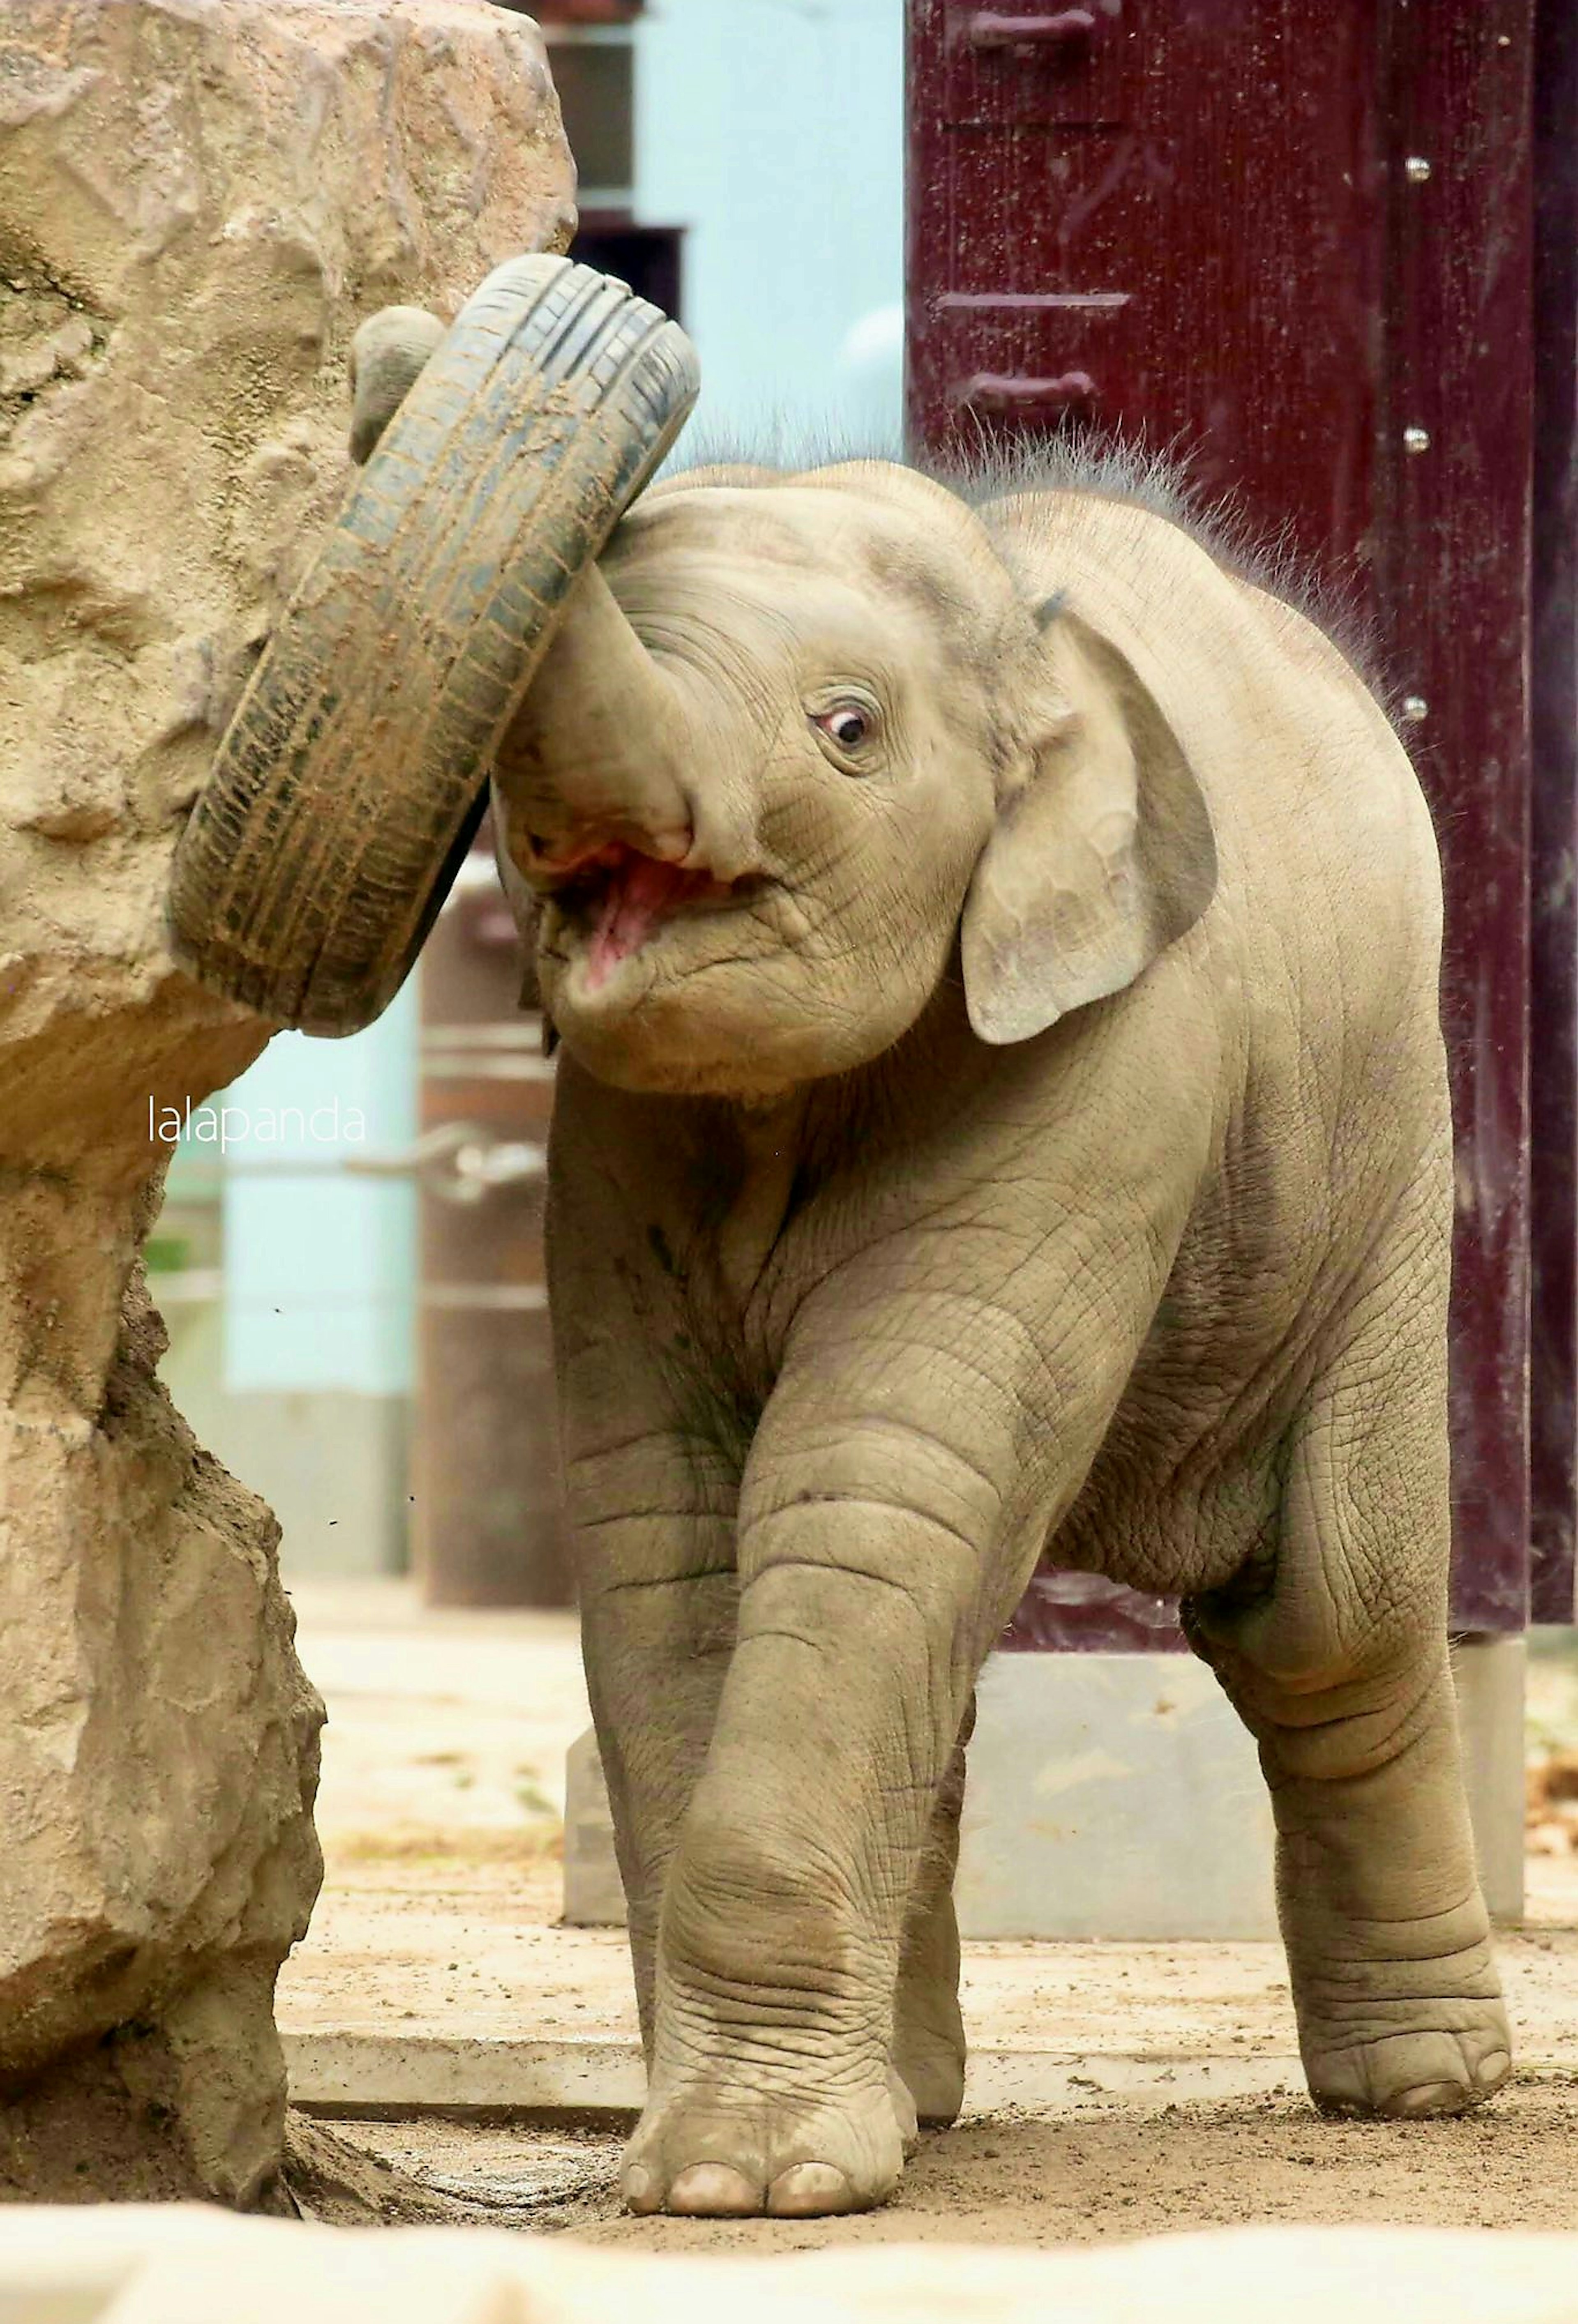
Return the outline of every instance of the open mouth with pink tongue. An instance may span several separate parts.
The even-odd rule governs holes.
[[[613,843],[577,865],[556,892],[559,907],[581,921],[587,930],[587,983],[595,991],[622,962],[638,953],[656,929],[687,906],[731,900],[743,883],[721,883],[709,873],[660,861],[622,843]]]

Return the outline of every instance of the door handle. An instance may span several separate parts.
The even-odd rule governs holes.
[[[1034,47],[1058,51],[1088,42],[1096,29],[1096,17],[1092,8],[1076,6],[1045,14],[1014,16],[989,10],[977,10],[967,22],[964,36],[967,45],[981,51]]]
[[[546,1174],[546,1149],[535,1141],[495,1139],[484,1128],[463,1121],[450,1121],[429,1129],[404,1150],[340,1157],[333,1167],[352,1176],[389,1178],[414,1176],[427,1193],[466,1207],[482,1202],[495,1190],[541,1179]]]
[[[1099,391],[1093,376],[1082,370],[1073,370],[1054,377],[1043,378],[986,373],[974,374],[956,397],[959,407],[994,416],[1026,416],[1036,413],[1071,415],[1087,413],[1096,401]]]

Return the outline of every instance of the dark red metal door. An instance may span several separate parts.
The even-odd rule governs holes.
[[[1578,1506],[1578,12],[1569,0],[1540,0],[1535,60],[1535,346],[1532,695],[1531,1105],[1532,1317],[1531,1385],[1532,1611],[1536,1620],[1567,1623],[1574,1618],[1574,1534]]]
[[[1529,1617],[1530,484],[1533,421],[1532,0],[1095,0],[1066,9],[1046,0],[910,0],[909,408],[918,443],[934,448],[982,429],[1116,429],[1186,454],[1204,493],[1232,493],[1250,522],[1322,569],[1375,632],[1442,836],[1449,901],[1445,994],[1458,1129],[1459,1230],[1453,1299],[1454,1619],[1466,1629],[1518,1629]],[[1019,1644],[1158,1643],[1165,1606],[1098,1603],[1079,1583],[1039,1576],[1015,1627]],[[1541,1472],[1539,1611],[1567,1619],[1573,1595],[1571,1444]],[[1573,924],[1558,897],[1546,916],[1541,1058],[1559,1046],[1565,1135],[1571,1148],[1573,979],[1559,973]],[[1572,1416],[1572,1269],[1549,1276],[1541,1358]],[[1555,769],[1537,835],[1552,846],[1564,817],[1571,899],[1571,763]]]

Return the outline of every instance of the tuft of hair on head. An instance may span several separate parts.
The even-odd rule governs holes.
[[[879,442],[840,425],[835,419],[815,420],[779,410],[769,410],[748,428],[733,429],[705,426],[688,429],[660,472],[662,481],[678,481],[699,470],[718,467],[765,470],[785,478],[816,469],[863,459],[905,465],[902,446],[896,442]]]
[[[980,429],[977,440],[939,458],[915,463],[980,513],[1001,498],[1050,492],[1077,493],[1139,505],[1184,530],[1232,576],[1280,599],[1322,631],[1353,668],[1397,728],[1401,689],[1386,669],[1374,620],[1361,608],[1365,576],[1352,557],[1317,575],[1295,548],[1291,518],[1269,533],[1251,521],[1236,491],[1208,497],[1191,470],[1199,452],[1177,438],[1158,449],[1142,436],[1099,436],[1083,429],[1009,438]]]
[[[1195,485],[1189,475],[1189,456],[1176,445],[1158,450],[1140,434],[1120,438],[1066,429],[1010,437],[978,426],[974,441],[958,443],[946,454],[915,463],[975,509],[1012,495],[1061,491],[1076,492],[1137,504],[1193,531],[1205,521]]]

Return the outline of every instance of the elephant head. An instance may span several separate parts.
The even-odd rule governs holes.
[[[1130,982],[1203,913],[1215,888],[1215,850],[1204,799],[1167,721],[1122,653],[1058,603],[1027,602],[981,516],[943,484],[887,463],[853,462],[797,475],[747,468],[699,470],[652,487],[629,512],[574,596],[496,761],[494,807],[506,883],[535,930],[541,999],[566,1046],[595,1073],[625,1086],[760,1097],[871,1061],[914,1025],[957,959],[971,1023],[984,1042],[1019,1042]],[[374,318],[408,355],[357,364],[356,441],[370,446],[419,364],[415,322]]]

